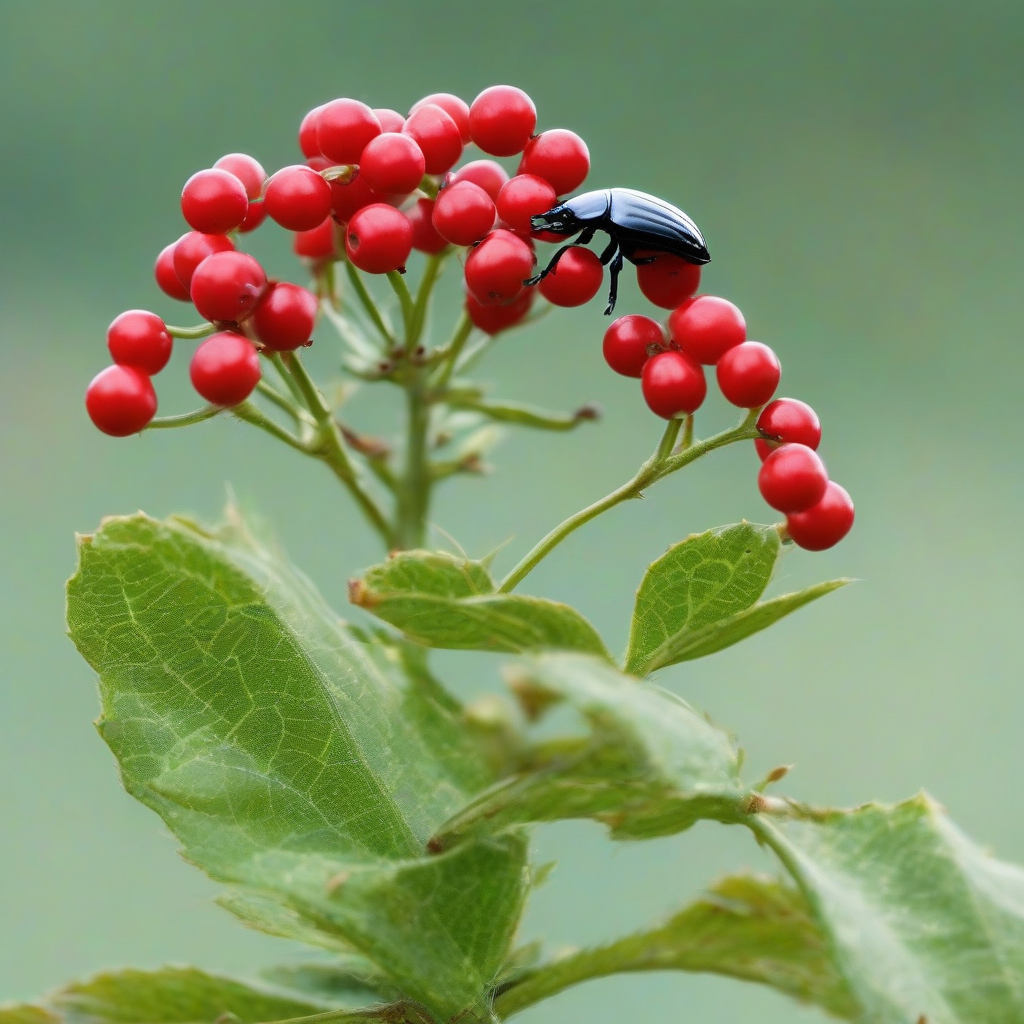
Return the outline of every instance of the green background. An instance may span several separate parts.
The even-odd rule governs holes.
[[[1006,858],[1024,861],[1024,830],[1015,795],[1023,758],[1021,462],[1024,9],[1013,3],[465,3],[32,3],[0,7],[0,610],[0,999],[31,997],[69,977],[112,965],[186,962],[242,973],[297,953],[290,945],[244,931],[210,902],[215,887],[180,860],[158,820],[119,791],[113,761],[89,725],[97,706],[91,673],[63,636],[63,582],[74,566],[73,536],[111,512],[187,510],[215,518],[228,483],[273,522],[294,558],[341,608],[346,577],[378,556],[371,540],[326,473],[232,421],[115,442],[96,433],[83,415],[82,389],[105,361],[104,328],[119,310],[136,305],[191,319],[156,291],[149,272],[155,252],[183,230],[176,196],[186,176],[229,150],[251,151],[271,169],[294,160],[297,123],[307,107],[342,94],[405,110],[420,94],[444,88],[469,97],[493,81],[515,81],[536,98],[542,126],[572,126],[591,144],[592,186],[631,185],[677,201],[702,225],[714,256],[704,286],[741,304],[752,336],[774,345],[784,362],[784,392],[808,399],[824,418],[823,455],[857,501],[858,521],[850,540],[826,555],[789,554],[779,584],[787,589],[836,574],[863,580],[735,649],[664,672],[662,680],[739,734],[754,771],[794,762],[787,791],[822,804],[898,799],[926,786],[968,831]],[[513,538],[502,567],[555,522],[627,477],[659,432],[634,383],[607,372],[598,351],[605,322],[596,303],[504,340],[484,370],[500,395],[567,409],[593,398],[605,405],[606,421],[570,435],[515,435],[498,451],[495,477],[451,484],[433,518],[475,555]],[[557,945],[607,938],[668,911],[725,869],[770,866],[745,834],[709,824],[675,839],[613,847],[593,824],[567,824],[540,831],[539,855],[562,863],[530,909],[526,930]],[[756,460],[747,446],[722,453],[576,535],[532,577],[528,590],[573,601],[620,647],[641,568],[684,534],[741,518],[772,521],[755,488]],[[662,1019],[724,1024],[823,1020],[767,992],[717,978],[661,975],[596,982],[523,1015],[524,1024]],[[438,661],[462,694],[498,687],[496,658],[445,655]],[[157,381],[164,413],[194,407],[186,382],[188,344]],[[255,245],[272,272],[301,280],[282,233],[267,226]],[[357,397],[356,413],[378,423],[391,407],[375,392]],[[733,418],[717,397],[698,420],[705,433]],[[337,356],[326,332],[309,359],[325,373]],[[619,311],[646,309],[631,282]]]

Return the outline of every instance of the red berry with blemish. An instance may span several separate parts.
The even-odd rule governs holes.
[[[416,108],[407,119],[402,131],[415,140],[424,155],[426,174],[444,174],[453,167],[463,152],[463,143],[461,133],[454,119],[441,107],[429,103]]]
[[[657,321],[639,314],[629,314],[616,319],[606,330],[603,341],[603,355],[610,368],[622,375],[635,378],[641,378],[644,366],[652,354],[651,349],[664,349],[665,341],[663,329]]]
[[[781,365],[773,350],[768,346],[756,341],[746,341],[727,350],[718,361],[716,368],[718,383],[724,397],[731,403],[742,408],[753,409],[769,402],[778,386],[781,375]]]
[[[96,427],[110,436],[121,437],[137,433],[150,423],[157,411],[157,400],[155,391],[148,375],[133,366],[113,365],[100,372],[87,387],[85,401],[87,412]]]
[[[211,168],[194,173],[187,181],[181,194],[181,208],[186,221],[194,230],[212,234],[222,233],[236,229],[245,220],[249,201],[244,184],[233,174],[226,170]]]
[[[502,188],[509,179],[509,175],[502,166],[495,161],[487,159],[470,161],[454,172],[450,184],[454,184],[464,181],[469,181],[484,189],[496,204]]]
[[[520,294],[526,280],[532,276],[534,265],[534,255],[532,247],[520,237],[506,229],[495,229],[468,253],[465,265],[465,280],[468,289],[482,305],[506,303]]]
[[[571,249],[563,255],[553,270],[541,280],[538,286],[541,293],[553,305],[565,307],[575,307],[590,301],[601,288],[604,269],[597,255],[587,248],[580,246]]]
[[[727,300],[712,295],[700,295],[686,301],[673,311],[669,319],[669,328],[672,339],[680,350],[696,361],[706,365],[714,365],[728,349],[743,342],[746,337],[746,325],[742,314],[736,306]]]
[[[688,262],[680,257],[668,253],[652,254],[652,262],[639,264],[636,269],[639,288],[644,296],[656,306],[666,309],[674,309],[693,296],[699,287],[702,267]],[[647,254],[641,251],[636,254],[644,258]]]
[[[643,369],[641,379],[642,393],[650,409],[658,415],[666,419],[695,412],[705,400],[707,388],[704,371],[700,365],[678,351],[666,351],[649,358]]]
[[[821,439],[821,427],[819,418],[813,409],[802,401],[791,398],[780,398],[767,406],[761,413],[757,421],[757,428],[769,439],[756,439],[755,444],[762,462],[776,448],[785,443],[798,443],[817,450]]]
[[[358,268],[369,273],[382,274],[403,269],[412,249],[412,226],[405,214],[391,206],[381,203],[375,203],[358,211],[350,220],[346,234],[346,252],[350,261]]]
[[[471,182],[462,182],[442,189],[435,200],[433,210],[433,225],[439,235],[454,245],[469,246],[481,240],[493,228],[495,220],[495,204],[484,190]]]
[[[318,300],[312,292],[298,285],[286,282],[276,282],[268,288],[254,310],[249,322],[258,339],[271,350],[290,351],[309,344],[315,327],[318,305]]]
[[[584,181],[590,170],[589,150],[582,138],[568,129],[550,129],[529,140],[525,147],[520,163],[518,173],[535,175],[549,182],[559,196],[566,195],[576,190]]]
[[[192,278],[197,267],[208,257],[219,252],[234,251],[234,244],[226,235],[212,235],[193,231],[185,234],[175,243],[173,254],[174,269],[179,280],[186,292],[190,289]]]
[[[550,210],[555,204],[557,198],[554,188],[545,180],[532,174],[518,174],[510,179],[501,189],[497,202],[498,215],[509,228],[519,234],[527,235],[531,233],[531,217]]]
[[[824,495],[819,502],[802,512],[793,513],[787,516],[786,527],[789,536],[799,547],[812,551],[825,550],[835,545],[848,534],[854,522],[855,514],[854,504],[847,491],[837,483],[829,480]]]
[[[248,398],[255,388],[261,377],[259,358],[254,345],[245,337],[235,332],[225,331],[210,336],[196,350],[190,363],[190,378],[195,389],[205,400],[215,405],[228,407],[237,405]]]
[[[824,463],[813,449],[801,444],[787,444],[770,453],[762,465],[758,477],[758,485],[763,498],[772,508],[788,514],[805,511],[821,500],[825,493],[828,477]]]
[[[268,215],[281,226],[293,231],[311,230],[320,224],[331,212],[332,196],[330,185],[321,175],[306,165],[293,165],[281,169],[270,178],[266,185],[264,199],[264,206]]]
[[[208,320],[216,322],[236,322],[242,320],[254,309],[262,294],[267,282],[264,270],[255,258],[245,253],[231,251],[216,253],[204,260],[196,269],[191,281],[190,294],[197,311]]]
[[[396,133],[383,133],[370,141],[364,150],[360,166],[360,174],[371,188],[378,192],[390,195],[404,195],[416,190],[425,174],[425,158],[416,140],[408,134]]]
[[[152,312],[141,310],[131,310],[121,313],[110,325],[107,332],[108,348],[116,364],[134,367],[151,376],[159,372],[165,367],[171,356],[173,341],[163,320]]]
[[[338,164],[359,164],[365,145],[382,132],[381,124],[370,107],[359,101],[347,98],[340,98],[323,105],[316,116],[316,136],[318,151]]]
[[[470,108],[470,131],[474,143],[486,153],[495,156],[511,156],[523,151],[535,130],[537,117],[535,105],[528,95],[516,87],[505,85],[496,85],[483,90],[474,101]]]

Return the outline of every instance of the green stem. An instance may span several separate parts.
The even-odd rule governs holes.
[[[389,271],[386,276],[399,300],[401,308],[407,348],[411,350],[415,345],[413,334],[414,310],[414,302],[403,274],[398,271]]]
[[[447,384],[452,375],[460,355],[473,330],[473,324],[467,311],[464,310],[457,323],[451,339],[445,347],[446,357],[435,385],[438,390],[442,390]]]
[[[428,308],[433,289],[444,264],[445,259],[447,251],[430,256],[427,260],[417,293],[413,309],[410,333],[407,342],[410,349],[414,349],[419,343],[424,327]]]
[[[430,406],[425,392],[423,374],[418,372],[406,385],[407,405],[407,419],[405,465],[403,474],[399,483],[396,530],[398,545],[405,549],[421,547],[425,541],[426,523],[433,481],[427,453],[430,416]]]
[[[188,426],[212,418],[225,411],[223,406],[210,405],[201,409],[185,414],[155,418],[143,429],[164,429]]]
[[[305,410],[300,408],[275,388],[264,380],[260,380],[257,385],[257,391],[271,402],[290,416],[297,422],[305,422],[313,426],[314,421]]]
[[[192,327],[182,327],[167,325],[166,329],[172,337],[180,339],[199,339],[215,332],[217,329],[215,325],[211,323],[205,323]]]
[[[394,336],[387,326],[373,298],[369,292],[357,268],[346,259],[344,263],[348,277],[361,304],[372,322],[377,329],[389,349],[395,347],[396,343]]]
[[[696,443],[676,454],[671,454],[683,422],[675,419],[669,422],[657,450],[640,468],[633,478],[600,500],[569,517],[541,540],[514,568],[501,584],[500,592],[509,593],[558,545],[573,532],[593,519],[624,501],[640,497],[645,488],[716,449],[738,441],[758,437],[759,433],[754,426],[759,410],[753,410],[738,426]]]
[[[307,403],[303,392],[299,387],[297,382],[285,364],[280,352],[272,352],[267,355],[293,397],[298,407],[307,409]]]
[[[261,429],[294,448],[306,454],[311,454],[310,448],[301,440],[264,414],[259,408],[249,401],[245,401],[229,409],[231,413],[239,419],[249,423]]]

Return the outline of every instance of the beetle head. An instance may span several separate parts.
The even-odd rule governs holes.
[[[555,234],[568,236],[578,233],[584,226],[576,215],[566,203],[561,203],[544,213],[531,217],[531,227],[536,231],[547,231]]]

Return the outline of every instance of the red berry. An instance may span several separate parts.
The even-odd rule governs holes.
[[[234,250],[234,243],[227,236],[205,234],[198,232],[188,232],[175,243],[173,254],[174,269],[181,284],[187,292],[190,288],[193,274],[201,262],[214,253],[230,251]]]
[[[565,195],[577,189],[586,178],[590,168],[589,150],[584,141],[573,132],[566,129],[550,129],[531,139],[526,145],[519,167],[518,174],[531,174],[542,178],[550,183],[558,195]]]
[[[191,281],[190,294],[197,311],[208,320],[234,322],[242,320],[254,309],[267,283],[265,273],[259,262],[248,254],[237,252],[220,252],[208,257],[196,269]]]
[[[434,200],[424,198],[418,200],[406,213],[413,230],[413,249],[432,255],[442,252],[448,246],[448,242],[437,231],[433,223]]]
[[[813,449],[801,444],[788,444],[770,453],[762,465],[758,477],[758,485],[763,498],[772,508],[785,513],[803,512],[819,502],[825,493],[828,480],[827,472],[823,462]]]
[[[106,368],[95,377],[87,387],[85,402],[88,414],[95,426],[108,435],[121,437],[140,432],[153,418],[157,409],[157,400],[154,388],[148,376],[140,370],[130,366],[115,365]]]
[[[249,203],[248,211],[245,218],[237,230],[241,233],[248,233],[259,227],[265,219],[267,212],[265,204],[261,202],[254,201]]]
[[[514,326],[522,321],[528,313],[532,304],[536,290],[533,286],[523,289],[517,297],[504,304],[481,304],[470,292],[466,296],[466,310],[474,326],[488,334],[495,335]]]
[[[742,408],[752,409],[767,403],[776,391],[781,375],[781,368],[778,358],[770,347],[755,341],[746,341],[728,350],[717,363],[717,379],[723,395],[731,403]]]
[[[323,260],[336,257],[336,249],[334,228],[335,222],[332,217],[327,217],[322,223],[315,228],[305,231],[296,233],[293,240],[293,249],[297,256],[315,260]]]
[[[579,246],[569,250],[561,257],[554,270],[539,282],[539,291],[552,305],[567,307],[579,306],[591,300],[601,287],[604,269],[597,255],[585,247]]]
[[[496,204],[501,189],[509,179],[509,175],[502,166],[493,160],[485,159],[468,162],[457,170],[453,175],[449,184],[455,184],[465,181],[469,181],[484,189]]]
[[[799,547],[812,551],[824,550],[833,546],[845,537],[853,525],[855,514],[854,505],[847,491],[837,483],[830,481],[821,500],[805,511],[788,515],[786,525],[790,537]]]
[[[260,202],[253,202],[261,197],[266,177],[263,167],[253,157],[240,153],[232,153],[222,157],[215,162],[214,168],[224,170],[232,174],[240,180],[245,188],[249,203],[246,216],[237,230],[246,233],[256,229],[266,217],[266,207]]]
[[[412,226],[405,214],[386,204],[374,203],[358,211],[349,222],[345,240],[347,257],[358,268],[370,273],[380,274],[403,269],[412,249]]]
[[[154,313],[141,310],[130,310],[120,314],[109,326],[107,334],[108,348],[115,363],[136,368],[149,375],[154,375],[165,367],[171,356],[173,342],[163,320]]]
[[[180,280],[175,270],[174,259],[176,243],[163,247],[156,260],[154,266],[154,276],[158,285],[163,292],[172,298],[183,301],[189,301],[190,297],[187,288]]]
[[[416,141],[410,135],[388,132],[380,135],[370,141],[364,150],[360,166],[360,174],[371,188],[379,192],[392,195],[404,195],[416,190],[425,174],[425,158]]]
[[[383,194],[375,192],[369,185],[363,175],[357,171],[348,181],[341,179],[333,179],[329,182],[332,199],[332,214],[336,220],[343,223],[347,221],[359,210],[373,203],[386,202],[389,197]]]
[[[816,450],[821,441],[821,427],[819,418],[812,408],[804,402],[789,398],[782,398],[773,402],[764,409],[757,420],[757,427],[762,433],[769,435],[770,439],[755,439],[755,446],[761,460],[764,461],[771,452],[782,444],[793,443],[801,444]]]
[[[320,152],[338,164],[359,164],[365,146],[382,131],[381,125],[372,109],[362,102],[353,99],[341,98],[330,102],[321,107],[316,119],[317,131],[317,144]]]
[[[603,342],[603,352],[605,360],[614,371],[625,376],[638,378],[642,376],[643,368],[650,357],[649,348],[654,345],[659,349],[664,348],[665,340],[661,325],[651,318],[636,314],[630,314],[618,318],[606,330]]]
[[[272,284],[267,290],[253,312],[250,322],[257,337],[270,349],[281,351],[293,350],[310,343],[316,320],[318,301],[313,293],[295,284],[281,282]]]
[[[318,226],[331,211],[332,195],[330,186],[324,178],[310,167],[303,165],[293,165],[281,169],[270,178],[265,189],[264,204],[267,214],[281,226],[294,231],[310,230]]]
[[[196,350],[190,363],[190,377],[195,390],[211,404],[222,406],[234,406],[248,398],[255,388],[261,377],[259,358],[255,348],[249,340],[238,333],[227,331],[211,335]]]
[[[454,119],[441,107],[431,104],[417,107],[412,111],[403,128],[403,133],[415,139],[424,155],[426,174],[444,174],[458,161],[463,149],[462,136]]]
[[[437,106],[444,110],[453,120],[459,129],[461,138],[464,145],[469,144],[471,140],[469,116],[471,112],[467,103],[459,97],[449,93],[435,93],[421,99],[410,109],[410,117],[421,107],[428,104]]]
[[[325,105],[320,105],[307,112],[300,125],[298,138],[300,148],[304,156],[308,159],[319,157],[321,152],[318,140],[318,122],[319,116]]]
[[[714,365],[728,349],[743,342],[746,336],[746,325],[742,314],[737,307],[725,299],[709,295],[699,295],[684,302],[674,310],[669,319],[669,328],[672,339],[682,351],[696,361],[708,365]]]
[[[502,229],[495,229],[468,253],[464,271],[467,288],[478,301],[485,305],[504,303],[518,296],[524,286],[524,281],[533,274],[534,254],[530,245],[512,232]]]
[[[655,256],[652,262],[637,265],[637,279],[642,294],[655,305],[667,309],[674,309],[695,293],[700,285],[701,267],[674,255],[662,253]],[[645,256],[644,252],[638,252],[637,256]]]
[[[520,234],[529,235],[532,231],[530,217],[549,211],[556,203],[557,197],[554,189],[545,179],[529,174],[518,174],[510,179],[502,188],[497,201],[498,215],[510,229]]]
[[[469,246],[481,240],[493,228],[495,220],[495,204],[484,190],[471,182],[463,182],[443,188],[439,193],[433,207],[433,224],[438,234],[452,244],[463,246]]]
[[[522,152],[533,134],[537,118],[535,105],[528,95],[520,89],[506,85],[496,85],[483,90],[474,101],[470,109],[470,130],[473,141],[486,153],[496,156],[510,156]]]
[[[400,133],[405,123],[405,119],[401,114],[394,110],[389,108],[374,108],[373,112],[381,124],[382,132],[387,133]]]
[[[243,222],[248,211],[248,198],[244,184],[233,174],[225,170],[213,168],[197,172],[190,177],[184,186],[181,197],[181,207],[185,219],[193,229],[206,233],[216,234],[234,230]]]
[[[669,420],[681,413],[694,413],[704,401],[707,389],[703,367],[677,351],[666,351],[649,358],[642,370],[642,391],[649,408],[658,415]]]

